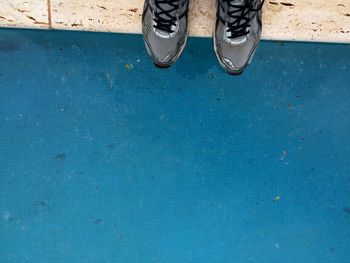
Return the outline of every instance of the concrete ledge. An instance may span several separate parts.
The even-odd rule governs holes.
[[[143,0],[116,0],[112,1],[106,0],[34,0],[30,1],[8,0],[0,0],[0,26],[5,27],[38,28],[95,31],[135,33],[140,33],[141,16]],[[263,38],[273,40],[288,40],[350,43],[350,0],[331,1],[327,0],[266,0],[263,15]],[[215,18],[215,0],[193,0],[191,4],[190,23],[190,35],[195,36],[201,36],[206,37],[211,36]]]
[[[0,0],[0,27],[7,27],[30,28],[37,28],[46,29],[49,27],[48,10],[47,0],[32,0],[28,1],[22,0]]]

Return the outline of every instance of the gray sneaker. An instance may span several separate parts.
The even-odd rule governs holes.
[[[188,33],[188,16],[189,0],[145,0],[142,21],[142,27],[146,48],[155,65],[161,67],[168,67],[175,63],[181,54],[186,44]]]
[[[260,39],[262,26],[261,19],[261,10],[264,0],[217,0],[217,17],[213,40],[214,44],[214,49],[221,66],[231,74],[239,74],[243,72],[246,67],[250,64]]]

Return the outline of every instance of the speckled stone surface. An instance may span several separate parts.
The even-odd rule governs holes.
[[[0,0],[1,6],[6,6],[0,10],[0,26],[32,27],[90,31],[140,33],[140,28],[143,0],[132,0],[128,1],[118,0],[113,1],[105,0],[77,0],[73,1],[63,0],[35,0],[30,2],[18,1]],[[267,0],[264,7],[263,18],[264,27],[263,34],[263,39],[337,42],[350,42],[350,0],[329,1],[325,0]],[[191,4],[190,21],[190,35],[195,36],[211,36],[215,18],[215,0],[193,0]],[[28,14],[17,10],[24,8],[28,9]]]
[[[44,29],[49,27],[49,19],[48,4],[47,0],[32,0],[28,1],[24,0],[0,0],[0,27],[7,27],[30,28],[44,28]]]

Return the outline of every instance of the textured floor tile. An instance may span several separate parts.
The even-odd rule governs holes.
[[[0,0],[0,27],[8,27],[31,28],[49,28],[48,4],[47,0],[33,0],[29,1],[21,0]]]
[[[350,0],[335,1],[315,0],[301,0],[303,1],[289,0],[284,1],[282,0],[272,0],[266,1],[264,13],[264,38],[269,39],[298,40],[336,42],[350,42]]]
[[[340,2],[321,0],[305,0],[301,1],[291,0],[271,0],[265,2],[264,11],[264,27],[263,38],[268,39],[297,40],[316,41],[343,42],[350,42],[350,0],[344,0]],[[103,0],[78,0],[74,1],[52,0],[52,13],[53,27],[59,29],[70,29],[94,31],[121,32],[125,32],[140,33],[140,29],[143,0],[122,1],[122,0],[111,1]],[[190,34],[196,36],[211,36],[213,29],[215,14],[215,0],[195,0],[191,2],[190,23]]]
[[[77,0],[73,1],[63,0],[51,0],[49,15],[47,0],[21,1],[0,0],[0,26],[7,27],[50,28],[52,15],[52,28],[61,29],[92,31],[140,33],[140,29],[143,0],[124,1],[120,0],[111,1],[105,0]],[[263,39],[338,42],[350,42],[350,0],[343,0],[338,2],[322,0],[270,0],[265,2],[263,17],[264,28],[263,33]],[[193,0],[191,4],[190,21],[190,34],[194,36],[211,36],[213,29],[215,17],[215,0]]]
[[[223,71],[217,61],[209,38],[191,38],[181,60],[168,70],[160,70],[154,66],[144,47],[141,35],[92,33],[40,30],[0,30],[0,38],[7,40],[0,45],[0,263],[237,263],[349,263],[350,255],[350,73],[350,45],[262,41],[251,66],[240,76],[232,77]]]
[[[138,0],[124,1],[120,0],[116,1],[100,0],[96,1],[94,0],[80,1],[82,0],[73,1],[51,0],[52,14],[52,24],[53,28],[62,29],[74,29],[79,30],[100,31],[131,32],[140,32],[139,28],[141,23],[142,1]]]

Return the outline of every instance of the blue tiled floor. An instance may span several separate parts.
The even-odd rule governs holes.
[[[262,42],[253,63],[241,77],[232,77],[221,71],[213,54],[210,39],[190,39],[187,49],[177,65],[167,71],[154,68],[144,49],[141,36],[92,33],[0,30],[0,263],[30,262],[35,263],[115,262],[119,263],[140,262],[186,262],[329,263],[350,263],[350,46],[337,45],[272,42]]]

